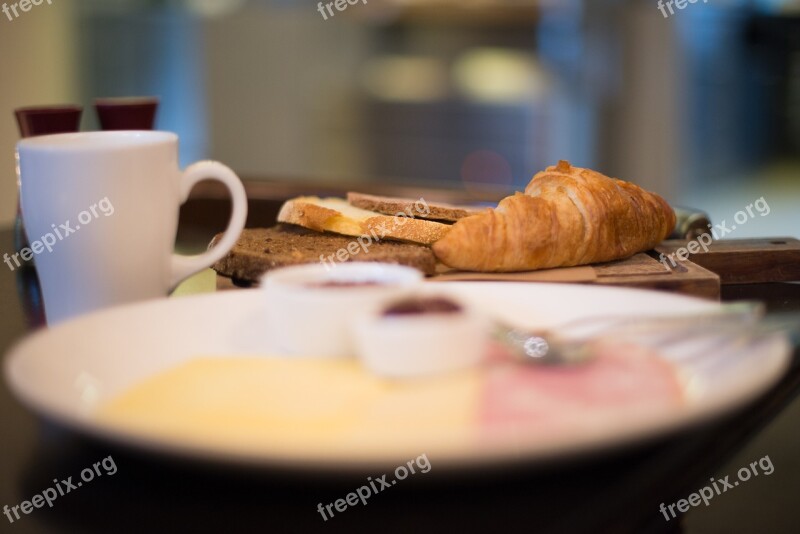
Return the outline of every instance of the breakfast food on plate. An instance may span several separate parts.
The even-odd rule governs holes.
[[[461,206],[438,202],[429,202],[422,198],[416,200],[403,198],[378,196],[354,192],[347,193],[347,199],[350,204],[356,207],[388,215],[395,215],[399,213],[411,214],[415,218],[448,222],[454,222],[462,218],[479,213],[487,208],[468,206]]]
[[[487,353],[487,320],[449,297],[425,296],[414,296],[387,303],[379,313],[363,317],[356,322],[355,329],[358,354],[366,368],[376,375],[393,378],[406,378],[440,374],[465,369],[480,362]]]
[[[604,262],[624,258],[654,247],[669,235],[675,224],[675,213],[664,199],[633,184],[607,177],[595,171],[571,166],[568,162],[561,161],[558,165],[536,174],[523,192],[502,199],[496,208],[457,221],[447,235],[433,245],[433,250],[440,261],[453,268],[472,271],[506,272],[521,271]]]
[[[473,441],[477,431],[481,381],[478,373],[460,373],[435,380],[411,381],[391,388],[382,378],[369,375],[354,359],[284,358],[235,354],[199,355],[159,371],[127,388],[93,412],[92,417],[110,427],[173,443],[203,444],[213,450],[275,461],[295,460],[297,466],[308,465],[312,459],[338,465],[337,460],[351,464],[369,458],[404,458],[419,454],[421,435],[432,450]]]
[[[420,441],[431,458],[445,458],[447,451],[483,455],[501,451],[511,452],[557,451],[572,443],[603,438],[606,447],[618,432],[630,436],[632,429],[663,428],[663,422],[673,420],[699,401],[689,402],[675,368],[654,357],[626,358],[617,351],[586,366],[566,368],[501,364],[425,379],[388,383],[385,379],[368,373],[353,359],[278,358],[238,354],[202,354],[162,366],[101,403],[89,416],[109,428],[169,443],[200,445],[206,450],[265,459],[288,458],[354,462],[370,453],[387,455],[393,465],[420,452]]]
[[[297,225],[321,232],[325,231],[357,237],[368,237],[374,239],[392,239],[428,245],[443,237],[450,228],[449,225],[413,217],[413,213],[407,213],[403,216],[389,216],[350,205],[346,200],[338,198],[322,198],[310,196],[291,199],[285,202],[278,215],[278,221]]]
[[[621,420],[627,425],[645,424],[685,407],[686,397],[678,369],[652,349],[615,340],[596,347],[597,353],[591,361],[569,367],[502,364],[499,359],[486,378],[481,406],[481,418],[485,441],[502,440],[504,436],[518,439],[524,435],[532,438],[558,435],[571,429],[591,429],[619,427]]]
[[[255,282],[267,271],[281,267],[301,264],[324,263],[337,265],[343,262],[359,261],[392,263],[413,267],[430,276],[435,272],[436,260],[430,248],[421,245],[389,241],[357,240],[351,237],[318,232],[294,225],[280,224],[270,228],[245,229],[230,252],[212,267],[223,276],[247,282]],[[210,242],[212,247],[221,237],[221,233]]]

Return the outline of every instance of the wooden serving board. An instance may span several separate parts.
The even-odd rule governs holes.
[[[712,242],[704,248],[698,243],[692,245],[692,241],[682,240],[669,240],[664,242],[653,251],[637,255],[630,259],[592,267],[599,277],[596,283],[669,290],[680,293],[715,299],[719,298],[721,285],[800,281],[800,240],[785,237],[773,238],[726,240]],[[687,252],[678,254],[682,249]]]
[[[679,263],[673,268],[670,263],[666,265],[656,259],[652,253],[640,253],[628,259],[592,266],[597,275],[597,284],[663,290],[705,298],[718,300],[720,296],[720,277],[711,271],[689,261]]]
[[[608,285],[663,290],[710,299],[719,299],[721,284],[741,284],[800,280],[800,241],[793,238],[766,238],[762,239],[730,240],[714,242],[708,246],[708,252],[701,249],[681,262],[677,257],[673,263],[668,257],[691,243],[683,240],[665,241],[653,251],[638,254],[628,259],[596,265],[538,271],[527,273],[498,274],[445,272],[431,280],[454,281],[476,280],[487,281],[513,281],[578,283]],[[219,290],[234,287],[230,280],[217,276]]]
[[[454,281],[520,281],[562,283],[577,283],[622,286],[664,290],[718,300],[720,293],[720,278],[714,273],[690,262],[684,262],[673,268],[658,261],[653,253],[640,253],[630,258],[607,263],[576,267],[552,269],[522,273],[512,273],[504,274],[449,272],[436,276],[431,280]]]

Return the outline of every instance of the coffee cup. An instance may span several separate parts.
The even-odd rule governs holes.
[[[7,254],[2,259],[12,270],[35,255],[48,324],[52,325],[73,316],[109,306],[165,296],[183,280],[217,262],[233,247],[244,226],[247,212],[247,200],[242,183],[232,170],[218,162],[206,161],[193,164],[181,171],[178,165],[178,137],[174,133],[158,131],[110,131],[49,135],[24,139],[17,144],[18,175],[22,205],[30,246],[11,256]],[[207,179],[217,180],[227,187],[232,199],[232,212],[225,234],[214,248],[195,256],[173,254],[180,208],[197,182]]]

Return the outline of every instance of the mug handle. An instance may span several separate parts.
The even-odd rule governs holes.
[[[173,253],[170,278],[170,292],[182,281],[194,274],[210,266],[225,256],[237,241],[245,225],[247,214],[247,197],[243,186],[237,175],[228,167],[218,162],[212,161],[203,161],[191,165],[185,169],[180,179],[179,185],[180,189],[179,196],[181,204],[185,203],[192,188],[200,181],[207,179],[212,179],[220,182],[225,185],[231,195],[232,205],[232,212],[224,234],[214,247],[199,255],[187,256]]]

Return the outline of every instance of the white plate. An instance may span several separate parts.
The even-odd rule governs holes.
[[[725,350],[682,364],[680,351],[664,354],[677,365],[685,382],[685,404],[640,418],[625,415],[605,419],[602,425],[584,425],[532,439],[523,432],[481,442],[432,424],[416,423],[414,416],[399,414],[397,424],[408,438],[389,447],[380,429],[360,428],[363,439],[339,449],[321,441],[305,440],[288,450],[269,446],[254,450],[196,438],[169,439],[98,420],[94,414],[97,407],[142,380],[199,355],[276,354],[265,335],[263,293],[256,290],[238,290],[214,294],[149,302],[92,314],[33,335],[12,349],[5,362],[5,376],[13,391],[33,411],[85,433],[108,440],[153,451],[241,463],[328,467],[355,466],[379,463],[393,465],[425,453],[437,464],[468,461],[471,466],[501,461],[533,461],[614,446],[657,436],[736,408],[773,385],[789,367],[790,350],[786,340],[776,336],[747,351]],[[544,327],[583,316],[602,314],[681,314],[714,308],[715,304],[686,297],[650,291],[560,284],[468,283],[425,283],[426,290],[441,294],[451,294],[481,306],[486,312],[519,326]],[[302,394],[319,398],[336,394],[333,385]],[[428,406],[432,410],[461,410],[463,406]],[[434,396],[424,402],[445,403],[449,400]],[[274,402],[267,394],[264,402]],[[408,409],[414,404],[413,392]]]

